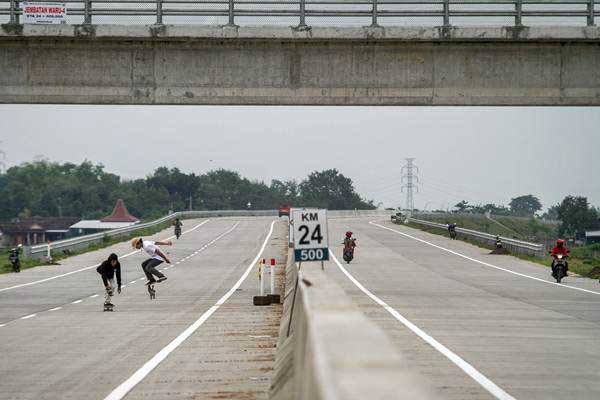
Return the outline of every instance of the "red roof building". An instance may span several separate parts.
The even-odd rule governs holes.
[[[101,222],[138,222],[139,219],[131,215],[128,211],[122,199],[118,199],[116,204],[113,210],[111,215],[108,216],[101,219]]]

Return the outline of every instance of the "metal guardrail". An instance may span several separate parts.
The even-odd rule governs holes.
[[[308,28],[307,19],[311,22],[336,18],[367,18],[371,20],[371,26],[379,26],[380,19],[400,18],[405,20],[411,18],[436,18],[438,25],[449,27],[455,18],[481,19],[486,18],[511,18],[515,26],[522,26],[524,18],[577,18],[589,26],[595,26],[595,17],[600,16],[600,6],[595,5],[597,0],[348,0],[178,0],[73,0],[67,2],[67,15],[81,17],[77,23],[92,24],[95,17],[151,17],[157,25],[161,25],[168,19],[179,17],[221,17],[227,21],[227,25],[235,26],[237,17],[271,17],[269,23],[289,23],[290,18],[297,19],[299,28]],[[22,12],[20,4],[17,0],[0,0],[0,15],[9,16],[9,23],[18,25]],[[389,25],[397,25],[399,21],[392,21]]]
[[[24,251],[25,257],[40,258],[46,256],[52,251],[70,251],[84,248],[90,245],[103,242],[105,237],[112,238],[126,236],[140,230],[153,227],[178,218],[198,218],[231,217],[266,216],[278,216],[278,210],[221,210],[219,211],[182,211],[173,213],[153,221],[149,222],[82,236],[66,239],[49,243],[25,247]],[[331,210],[328,215],[334,218],[349,217],[365,217],[372,216],[376,217],[389,216],[392,211],[378,210]]]
[[[504,248],[512,252],[529,255],[542,256],[545,254],[545,246],[541,244],[532,243],[501,236],[498,236],[502,242]],[[468,236],[476,240],[490,245],[494,245],[496,240],[497,235],[486,233],[464,228],[457,227],[456,232]],[[413,218],[408,218],[408,222],[427,226],[447,230],[447,225]]]
[[[92,244],[101,243],[105,237],[111,238],[116,237],[125,236],[140,230],[153,227],[178,218],[200,218],[223,217],[254,216],[277,216],[277,210],[252,211],[240,210],[235,210],[229,211],[225,210],[223,211],[186,211],[176,212],[150,222],[130,226],[106,231],[43,244],[25,247],[24,252],[25,256],[35,258],[40,258],[48,255],[50,251],[70,251],[87,247]]]

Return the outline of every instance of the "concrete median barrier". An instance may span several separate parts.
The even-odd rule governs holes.
[[[438,398],[421,378],[412,371],[410,365],[394,347],[387,335],[364,315],[352,302],[349,296],[328,275],[328,271],[322,271],[319,264],[303,264],[300,273],[290,260],[286,268],[286,285],[283,316],[281,325],[275,369],[270,396],[272,400],[295,399],[300,400],[367,399],[395,399],[432,400]]]

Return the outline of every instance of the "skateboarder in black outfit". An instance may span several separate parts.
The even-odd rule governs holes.
[[[116,274],[117,288],[117,292],[121,294],[121,267],[116,254],[113,253],[97,268],[97,272],[101,275],[106,292],[105,298],[104,309],[106,311],[112,311],[114,306],[111,302],[115,286],[115,276]]]

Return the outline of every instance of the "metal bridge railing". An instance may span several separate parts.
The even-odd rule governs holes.
[[[298,21],[298,28],[308,27],[307,18],[314,22],[357,18],[370,21],[372,26],[378,26],[382,20],[388,25],[406,25],[407,19],[413,25],[420,25],[411,21],[421,18],[435,18],[436,25],[451,26],[455,19],[469,19],[485,24],[486,19],[492,18],[498,25],[507,25],[506,18],[510,19],[515,26],[522,26],[524,18],[544,19],[563,18],[575,24],[595,25],[595,17],[600,16],[600,7],[595,4],[597,0],[347,0],[163,0],[73,0],[66,3],[70,23],[83,24],[99,23],[95,19],[102,18],[102,23],[119,23],[115,17],[143,17],[161,26],[167,18],[169,23],[181,23],[180,17],[206,17],[204,21],[195,22],[216,24],[218,18],[227,21],[227,25],[235,25],[241,17],[251,25],[279,24],[293,20]],[[0,18],[7,15],[10,24],[19,24],[22,13],[20,2],[16,0],[0,0]],[[269,21],[265,24],[261,17],[269,17]],[[499,19],[504,19],[502,23],[497,23]]]
[[[502,242],[503,246],[511,252],[541,257],[545,255],[545,246],[542,244],[532,243],[502,236],[498,236]],[[491,246],[495,244],[497,235],[486,233],[464,228],[457,227],[456,231],[461,234],[483,243],[485,243]],[[408,218],[409,222],[421,225],[447,230],[447,225],[413,218]]]

